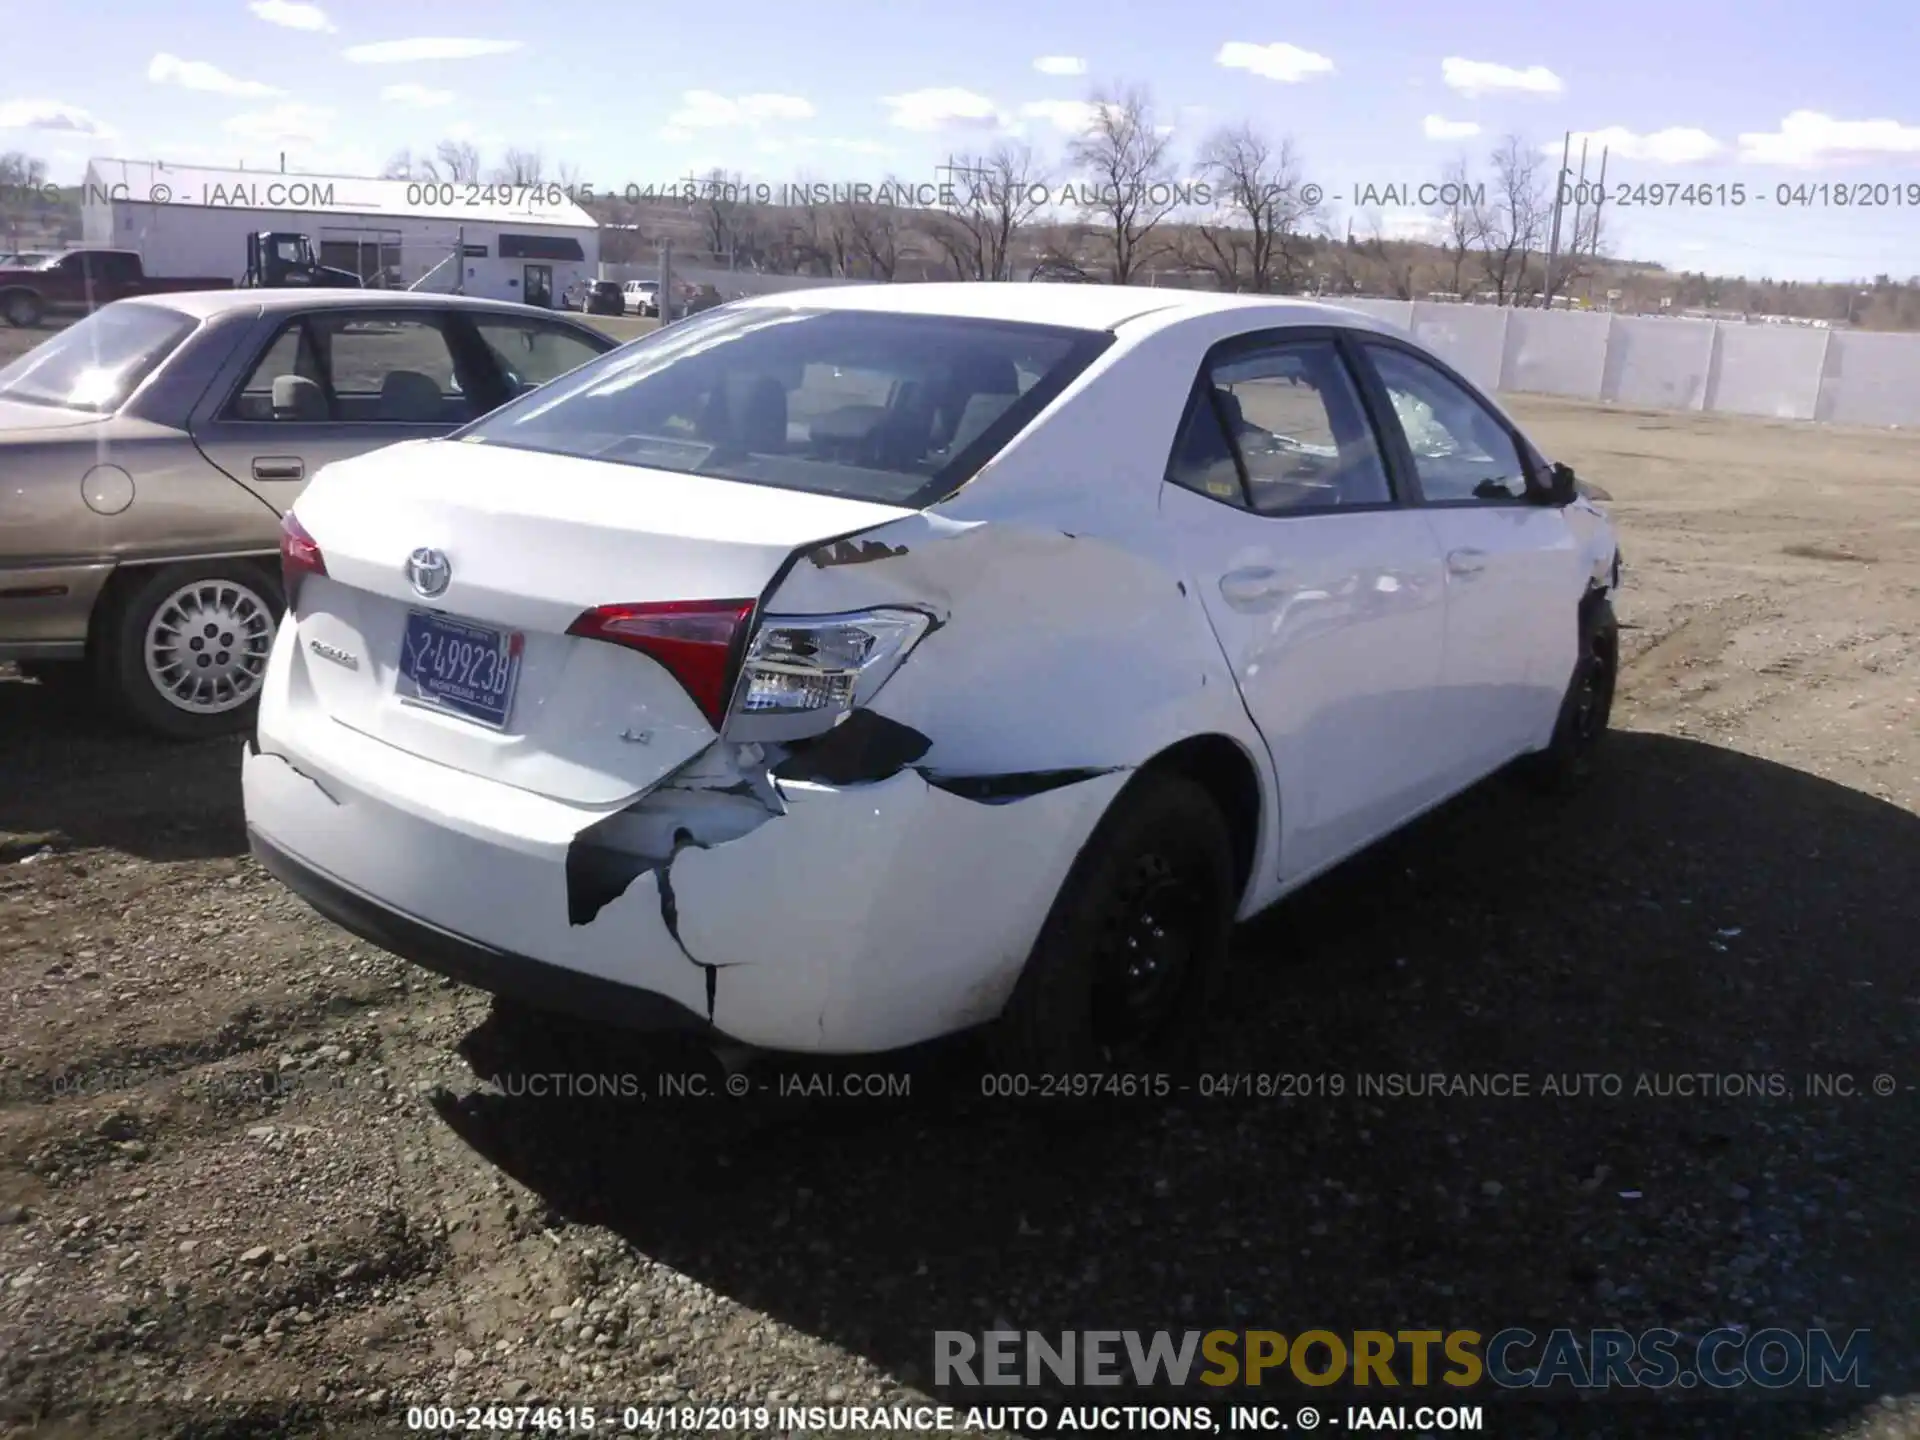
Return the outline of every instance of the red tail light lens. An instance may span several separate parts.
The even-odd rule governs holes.
[[[282,518],[280,525],[280,552],[284,598],[289,609],[293,606],[301,580],[308,575],[326,576],[327,572],[324,557],[317,543],[290,510]]]
[[[745,600],[652,602],[601,606],[582,614],[567,630],[572,636],[610,641],[640,651],[660,663],[677,679],[717,731],[724,723],[745,635],[757,601]]]

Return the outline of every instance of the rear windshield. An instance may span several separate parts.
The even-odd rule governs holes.
[[[952,493],[1025,427],[1113,338],[1106,333],[949,317],[851,311],[729,306],[708,311],[606,355],[462,431],[461,439],[920,508]]]
[[[58,333],[0,370],[0,399],[101,413],[114,412],[198,324],[193,318],[167,308],[121,302],[101,309]]]

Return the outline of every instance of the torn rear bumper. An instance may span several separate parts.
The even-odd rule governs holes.
[[[778,781],[783,810],[741,835],[680,846],[671,856],[637,865],[630,882],[589,908],[574,904],[580,869],[575,842],[610,812],[557,801],[422,760],[323,719],[301,719],[283,744],[265,730],[242,764],[247,821],[262,860],[321,911],[383,948],[501,994],[646,1024],[683,1012],[721,1036],[767,1049],[858,1054],[906,1046],[992,1020],[1003,1009],[1068,868],[1127,775],[1113,771],[995,803],[940,788],[909,768],[860,784]],[[672,791],[658,787],[647,803],[672,804]]]

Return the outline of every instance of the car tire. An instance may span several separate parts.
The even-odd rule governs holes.
[[[32,328],[40,323],[44,315],[44,306],[39,296],[31,291],[17,290],[0,297],[0,312],[11,327],[18,328]]]
[[[212,560],[165,565],[147,574],[121,594],[101,629],[97,662],[102,690],[135,725],[172,740],[194,740],[249,731],[253,726],[267,657],[284,608],[278,579],[266,567],[241,560]]]
[[[1549,794],[1571,793],[1587,785],[1594,778],[1608,728],[1618,672],[1618,623],[1608,599],[1597,597],[1584,604],[1580,618],[1578,660],[1563,701],[1551,741],[1546,749],[1523,758],[1517,772],[1535,790]]]
[[[1077,858],[1057,896],[1012,997],[990,1034],[993,1063],[1002,1072],[1024,1076],[1171,1072],[1192,1064],[1215,1003],[1226,961],[1235,908],[1235,872],[1230,834],[1218,806],[1202,787],[1181,776],[1149,771],[1137,777],[1117,799]]]

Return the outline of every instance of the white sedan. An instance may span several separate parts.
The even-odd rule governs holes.
[[[1246,297],[1096,286],[920,285],[842,287],[732,303],[611,353],[447,438],[402,444],[322,470],[283,524],[288,616],[273,645],[243,782],[254,853],[320,911],[397,954],[510,998],[635,1025],[680,1024],[756,1048],[846,1053],[882,1050],[989,1023],[1005,1063],[1043,1070],[1158,1069],[1194,1054],[1235,923],[1515,759],[1551,782],[1582,777],[1605,730],[1617,664],[1615,535],[1566,467],[1548,462],[1497,405],[1401,332],[1337,308]]]

